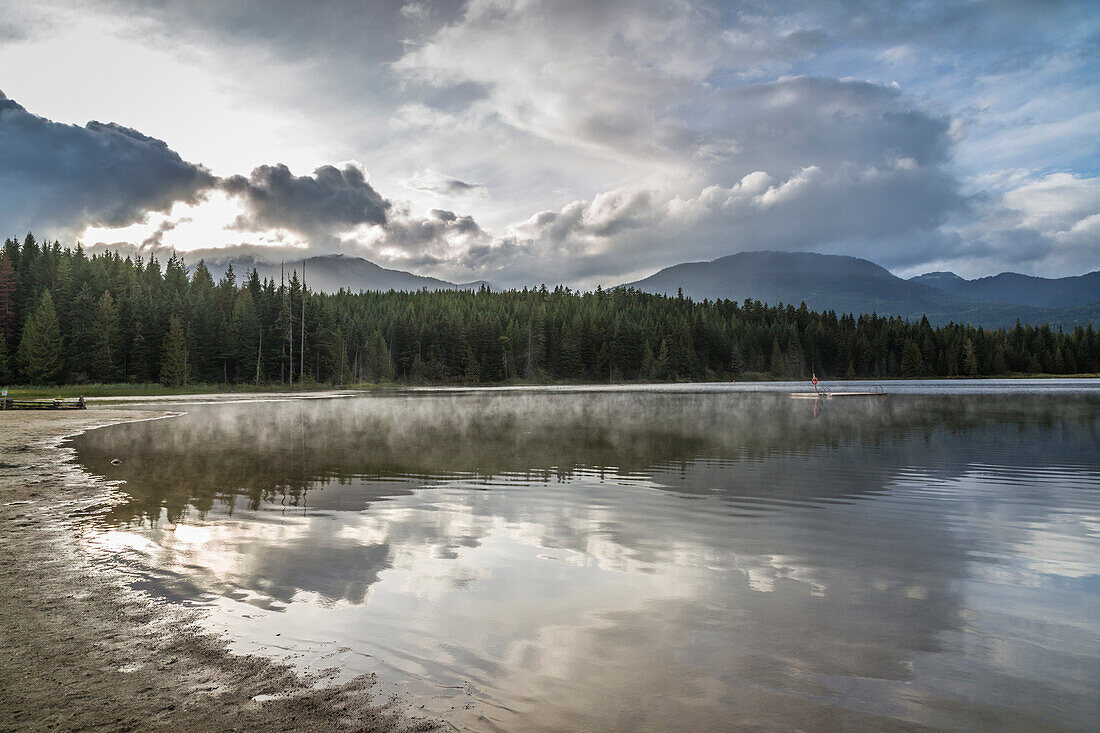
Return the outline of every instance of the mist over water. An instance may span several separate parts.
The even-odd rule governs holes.
[[[84,549],[133,573],[137,585],[164,599],[207,607],[209,628],[227,632],[236,650],[264,653],[311,670],[337,667],[343,676],[376,671],[387,685],[463,730],[715,730],[741,728],[888,728],[911,723],[954,728],[1088,729],[1100,715],[1100,424],[1100,390],[1088,384],[1052,382],[1018,389],[891,385],[888,397],[800,401],[771,389],[711,386],[639,389],[413,391],[362,397],[187,406],[182,417],[95,430],[73,441],[80,461],[93,473],[121,482],[116,499],[88,523]]]

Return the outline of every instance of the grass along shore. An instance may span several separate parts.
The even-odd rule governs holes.
[[[8,387],[8,397],[15,399],[39,399],[62,398],[140,397],[181,396],[200,394],[277,393],[320,392],[341,389],[368,389],[399,385],[385,385],[369,384],[350,386],[340,386],[310,383],[289,385],[285,384],[262,384],[258,386],[250,384],[191,384],[171,387],[158,384],[124,383],[107,384],[71,384],[55,386],[25,385]]]

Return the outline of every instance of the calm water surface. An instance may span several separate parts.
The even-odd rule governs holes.
[[[462,730],[646,730],[971,728],[1028,730],[1095,728],[1100,705],[1100,384],[1061,381],[1036,383],[890,384],[886,397],[833,399],[820,405],[766,388],[712,385],[666,389],[430,390],[363,397],[189,405],[184,416],[96,430],[73,442],[88,470],[121,483],[116,499],[89,522],[81,542],[100,562],[122,565],[139,587],[170,601],[206,607],[210,628],[226,634],[235,649],[288,660],[307,670],[337,668],[342,677],[376,671],[389,690]]]

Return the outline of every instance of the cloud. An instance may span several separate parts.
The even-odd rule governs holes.
[[[378,193],[358,164],[320,166],[311,175],[295,175],[283,164],[257,166],[249,176],[216,177],[201,166],[183,160],[162,141],[118,124],[91,122],[83,127],[58,123],[30,113],[0,93],[0,221],[12,234],[34,229],[41,234],[75,239],[90,228],[111,231],[146,222],[152,213],[165,213],[161,221],[134,239],[134,250],[158,251],[173,246],[166,235],[193,221],[192,216],[169,213],[177,203],[209,206],[208,193],[219,191],[236,200],[244,212],[225,225],[273,248],[307,244],[315,252],[351,251],[383,259],[425,263],[445,257],[452,249],[491,239],[471,216],[435,208],[427,217],[414,215],[406,204],[395,203]],[[437,174],[420,176],[420,183],[440,190],[477,194],[482,187]]]
[[[705,111],[700,114],[697,124],[706,133],[723,135],[737,144],[736,152],[722,158],[715,170],[741,176],[758,169],[784,175],[811,164],[828,169],[845,165],[866,166],[882,164],[890,160],[910,159],[918,166],[936,167],[946,165],[951,150],[950,119],[920,109],[896,88],[870,82],[812,77],[793,77],[782,80],[717,91]]]
[[[971,206],[950,169],[950,121],[917,109],[892,87],[855,81],[799,77],[714,93],[710,112],[697,118],[699,129],[678,143],[697,160],[693,174],[683,180],[660,179],[629,184],[538,213],[514,225],[491,246],[472,248],[458,260],[497,282],[517,282],[518,277],[608,284],[626,276],[689,260],[710,259],[741,250],[764,249],[830,252],[864,256],[887,266],[902,267],[932,256],[957,239],[945,236],[940,228]],[[725,149],[717,151],[713,142],[725,139]]]
[[[1057,172],[1044,175],[1010,176],[1014,184],[998,196],[986,197],[976,217],[959,228],[962,244],[934,264],[943,269],[954,269],[967,276],[983,276],[1007,269],[1051,276],[1082,273],[1100,268],[1097,258],[1100,248],[1100,178]],[[1004,268],[1005,261],[1013,264],[1011,268]]]
[[[417,171],[411,178],[401,181],[403,185],[409,189],[451,198],[467,196],[476,196],[483,197],[487,195],[487,188],[484,184],[467,182],[435,171]]]
[[[928,242],[941,240],[932,234],[961,200],[950,190],[950,179],[907,163],[895,166],[839,166],[832,170],[810,165],[781,179],[761,170],[750,173],[732,186],[711,185],[688,196],[653,190],[624,188],[600,194],[590,201],[575,201],[556,211],[544,211],[517,225],[494,247],[482,248],[465,260],[483,276],[504,282],[521,271],[534,270],[568,282],[611,283],[622,273],[648,271],[679,262],[719,257],[732,252],[755,249],[806,250],[866,255],[868,249],[875,247],[874,261],[891,265],[907,264],[930,253],[913,248],[913,234],[928,233]]]
[[[387,223],[383,236],[372,245],[370,249],[374,258],[393,266],[404,267],[439,267],[455,261],[459,254],[473,247],[489,245],[493,238],[470,215],[461,215],[449,210],[433,209],[427,217],[414,216],[404,204],[395,208],[394,214]]]
[[[757,80],[774,80],[778,74],[792,75],[791,66],[807,61],[843,36],[882,35],[886,29],[873,30],[860,24],[886,25],[892,35],[901,28],[889,22],[891,13],[856,8],[844,3],[822,3],[816,8],[742,6],[701,2],[663,3],[629,0],[608,6],[573,0],[531,2],[470,2],[461,17],[412,44],[392,67],[407,80],[443,89],[469,83],[484,91],[476,106],[490,109],[493,119],[539,138],[624,162],[678,164],[699,146],[698,136],[729,110],[750,111],[736,103],[751,104],[752,98],[722,102],[723,94]],[[404,106],[401,119],[433,120],[436,113],[422,102]],[[922,23],[938,23],[939,12],[915,12]],[[724,146],[722,134],[710,144]]]
[[[432,209],[429,217],[412,217],[406,209],[388,223],[384,242],[387,246],[410,250],[415,250],[424,246],[457,237],[469,240],[483,240],[489,237],[470,215],[458,215],[448,210]]]
[[[0,222],[10,231],[39,230],[42,234],[72,236],[90,225],[117,227],[143,220],[150,211],[167,211],[176,201],[195,202],[217,181],[203,166],[187,162],[161,141],[121,125],[91,121],[83,127],[54,122],[33,114],[0,92]]]
[[[176,229],[180,224],[189,223],[193,220],[187,216],[178,220],[174,220],[166,219],[159,224],[152,234],[143,240],[140,247],[141,250],[155,250],[163,246],[163,238],[165,234]]]
[[[392,67],[409,80],[440,88],[472,83],[482,90],[494,115],[512,128],[549,140],[620,158],[642,159],[659,154],[667,137],[673,135],[676,124],[669,116],[672,106],[690,97],[694,83],[709,73],[721,51],[720,29],[707,25],[706,13],[641,4],[606,6],[580,2],[520,3],[471,2],[462,16],[411,47]],[[430,117],[421,110],[419,118]]]
[[[281,228],[305,234],[331,234],[334,230],[347,229],[364,224],[384,225],[391,204],[371,186],[361,168],[348,163],[342,170],[330,165],[317,168],[311,176],[294,176],[285,164],[258,166],[247,179],[242,176],[232,176],[222,182],[222,189],[242,200],[247,210],[234,224],[236,229],[258,231]]]
[[[0,44],[10,42],[24,40],[27,36],[26,30],[20,26],[10,23],[4,22],[0,22]]]
[[[370,185],[360,167],[350,164],[341,170],[331,166],[319,167],[312,176],[295,176],[283,165],[258,167],[248,178],[235,176],[222,181],[222,189],[242,201],[246,210],[232,225],[236,230],[256,232],[281,229],[297,233],[307,238],[311,253],[338,252],[357,254],[390,265],[409,267],[436,266],[454,257],[454,253],[492,239],[471,216],[443,209],[432,209],[427,217],[414,214],[408,204],[385,198]],[[426,179],[450,189],[476,190],[477,185],[440,176]]]
[[[1004,207],[1019,214],[1021,226],[1042,231],[1067,231],[1089,215],[1100,213],[1100,178],[1091,178],[1060,172],[1026,183],[1005,193],[1003,200]]]
[[[747,248],[802,249],[864,256],[896,269],[930,266],[1041,271],[1057,275],[1097,265],[1095,206],[1059,214],[1042,201],[1056,197],[1054,170],[1080,180],[1065,184],[1079,195],[1097,166],[1096,40],[1100,17],[1081,3],[954,1],[916,5],[825,0],[816,3],[623,0],[613,4],[568,0],[471,0],[467,2],[322,0],[308,7],[254,0],[214,5],[172,0],[154,4],[112,0],[92,9],[52,0],[35,5],[63,31],[82,17],[136,38],[185,68],[232,75],[239,106],[267,114],[220,128],[268,131],[246,152],[227,159],[219,127],[175,129],[125,110],[118,114],[166,137],[175,148],[231,177],[221,188],[234,197],[217,224],[155,233],[156,215],[131,237],[194,247],[236,238],[326,251],[350,251],[393,264],[421,265],[450,280],[480,275],[513,284],[559,278],[574,286],[617,281],[679,261],[710,258]],[[4,22],[33,37],[7,46],[29,48],[34,39],[55,34],[2,0]],[[370,160],[371,184],[340,165],[299,177],[319,160]],[[104,67],[104,91],[128,91],[131,78]],[[75,119],[94,99],[49,108],[58,119]],[[12,62],[13,80],[42,87],[55,68],[28,77]],[[15,214],[38,217],[65,208],[43,203],[39,212],[22,205]],[[99,214],[102,205],[88,207],[88,219],[114,223],[128,217]],[[163,101],[167,83],[152,91],[148,108],[167,109]],[[73,207],[58,219],[84,220],[86,211]],[[404,185],[414,205],[388,195]],[[4,224],[17,207],[0,198]],[[207,213],[219,205],[220,190],[202,205]],[[85,134],[127,136],[90,126]],[[60,67],[62,54],[37,53]],[[96,198],[85,185],[71,196]]]
[[[210,34],[232,48],[251,43],[266,48],[277,46],[281,52],[296,58],[307,58],[315,63],[325,60],[352,59],[359,61],[377,60],[400,52],[407,27],[422,23],[434,15],[442,15],[444,21],[459,9],[436,3],[424,12],[404,13],[405,0],[380,0],[367,4],[354,0],[316,0],[307,4],[288,2],[271,3],[265,0],[242,0],[230,3],[196,3],[191,0],[163,0],[153,4],[139,0],[108,0],[107,5],[114,5],[120,14],[145,16],[161,21],[166,31],[198,37]],[[343,64],[342,73],[351,75],[363,70],[361,64]]]
[[[249,264],[257,263],[278,265],[282,261],[296,261],[316,255],[329,254],[323,250],[317,251],[291,245],[277,244],[260,244],[243,242],[214,247],[205,247],[183,251],[162,242],[145,242],[138,244],[128,241],[102,241],[88,244],[84,249],[89,255],[107,252],[117,253],[121,257],[131,257],[140,256],[147,259],[154,257],[162,261],[174,255],[180,257],[189,265],[197,264],[201,260],[218,263],[231,261]]]
[[[628,11],[583,11],[569,3],[472,3],[464,16],[414,45],[394,67],[407,78],[440,88],[473,82],[486,92],[468,111],[569,151],[584,150],[626,166],[618,184],[514,222],[492,243],[456,253],[451,261],[503,282],[549,277],[584,283],[686,260],[710,258],[740,250],[766,248],[841,252],[870,257],[889,266],[902,266],[927,254],[914,241],[937,250],[950,241],[939,229],[970,205],[952,168],[952,117],[924,108],[895,85],[815,76],[793,76],[747,84],[756,73],[814,56],[828,43],[833,30],[823,31],[821,14],[790,15],[785,23],[754,22],[744,13],[731,22],[707,5],[660,6],[634,2]],[[432,109],[419,105],[417,119],[434,119]],[[749,188],[767,179],[763,190],[750,195]]]

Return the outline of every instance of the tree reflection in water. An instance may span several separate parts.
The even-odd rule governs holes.
[[[136,534],[153,538],[155,548],[139,561],[154,589],[221,608],[228,598],[268,610],[257,623],[235,622],[234,632],[258,641],[276,633],[354,649],[384,660],[385,677],[433,686],[464,680],[477,716],[511,728],[594,726],[603,729],[774,726],[814,720],[874,729],[903,721],[934,725],[1077,725],[1097,717],[1089,682],[1100,678],[1096,548],[1100,403],[1093,397],[899,397],[837,401],[815,417],[810,404],[781,395],[725,393],[489,393],[478,392],[198,406],[180,418],[96,430],[74,441],[81,461],[93,473],[126,483],[96,523],[100,537]],[[1003,630],[1014,622],[1030,624],[1028,633]]]

